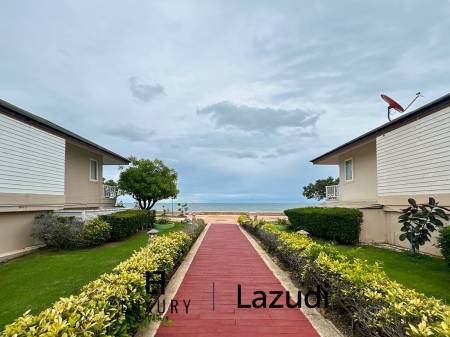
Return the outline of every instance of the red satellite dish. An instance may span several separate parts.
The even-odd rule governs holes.
[[[388,109],[393,109],[401,113],[405,111],[404,110],[402,106],[394,100],[388,96],[383,94],[381,94],[381,98],[387,103],[389,104]]]
[[[387,95],[381,94],[381,98],[387,103],[388,103],[388,117],[389,121],[391,121],[390,114],[390,110],[393,109],[401,113],[405,112],[418,98],[422,96],[420,92],[418,92],[417,91],[416,96],[409,104],[405,109],[398,103]]]

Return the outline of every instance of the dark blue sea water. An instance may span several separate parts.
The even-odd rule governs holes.
[[[285,209],[309,206],[301,203],[188,203],[188,211],[191,212],[207,211],[216,212],[228,212],[232,211],[241,212],[281,212],[285,210]],[[163,210],[163,206],[168,212],[172,211],[172,203],[157,203],[154,208],[156,210]],[[173,210],[177,212],[178,206],[175,201],[173,205]],[[132,207],[135,205],[128,203],[124,205],[127,207]]]

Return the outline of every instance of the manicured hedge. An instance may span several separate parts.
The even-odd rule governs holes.
[[[359,237],[362,221],[362,212],[356,209],[346,208],[308,207],[306,208],[301,208],[289,209],[284,211],[294,229],[299,230],[304,230],[316,237],[335,241],[344,244],[355,244],[359,242]]]
[[[178,231],[154,238],[150,245],[143,248],[127,260],[121,263],[109,273],[105,274],[83,287],[79,295],[62,298],[51,307],[36,315],[26,313],[11,324],[7,326],[0,336],[4,337],[57,336],[118,336],[125,337],[134,335],[140,323],[148,317],[147,304],[156,301],[154,297],[146,294],[145,283],[145,271],[151,271],[164,270],[168,277],[172,275],[177,265],[181,261],[195,239],[183,231]],[[202,222],[194,225],[204,228]]]
[[[446,227],[441,228],[438,239],[438,245],[440,249],[442,254],[446,260],[449,267],[450,267],[450,226],[446,226]]]
[[[304,235],[291,232],[282,232],[270,225],[262,225],[258,222],[251,222],[243,218],[241,222],[244,228],[259,238],[271,252],[277,256],[290,270],[292,276],[308,288],[314,288],[319,285],[328,291],[332,300],[331,304],[344,310],[352,320],[354,328],[358,330],[362,336],[434,336],[439,337],[450,336],[450,307],[439,301],[402,286],[396,282],[390,280],[378,265],[371,265],[366,261],[356,258],[349,258],[341,254],[331,244],[320,244]]]
[[[111,228],[111,239],[117,241],[122,240],[139,231],[143,229],[152,228],[151,227],[155,221],[155,216],[154,212],[149,212],[141,210],[126,210],[107,215],[100,216],[101,218],[110,224]]]

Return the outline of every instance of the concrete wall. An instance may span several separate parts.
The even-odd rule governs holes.
[[[360,209],[363,213],[363,223],[360,238],[361,242],[370,244],[377,243],[385,243],[404,248],[409,248],[409,241],[399,241],[400,232],[401,225],[397,222],[401,212],[398,210],[372,209]],[[431,241],[420,247],[420,252],[434,255],[441,256],[439,248],[435,246],[438,232],[433,232],[431,236]]]
[[[375,203],[377,198],[376,151],[376,147],[375,140],[369,143],[355,149],[347,152],[339,156],[340,188],[340,201],[353,201],[360,202],[362,201]],[[345,173],[344,162],[351,157],[353,160],[353,181],[345,182]]]
[[[68,143],[66,150],[65,186],[65,208],[86,208],[113,207],[115,203],[115,199],[107,199],[103,198],[103,186],[102,182],[103,172],[103,160],[101,156],[85,149]],[[90,159],[94,159],[98,161],[98,181],[90,181]]]
[[[31,233],[31,226],[35,216],[40,212],[10,212],[6,213],[0,213],[0,255],[5,253],[22,249],[33,245],[34,242],[30,235]]]
[[[366,243],[386,243],[386,223],[384,211],[381,209],[360,209],[363,213],[363,224],[361,230],[360,237],[360,241]]]
[[[5,212],[31,211],[40,210],[54,210],[63,208],[65,200],[64,196],[47,195],[37,194],[29,194],[7,193],[0,193],[0,213]]]

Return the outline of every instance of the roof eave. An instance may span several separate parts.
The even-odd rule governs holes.
[[[4,108],[0,112],[6,113],[11,117],[22,121],[26,123],[47,131],[51,130],[56,134],[63,138],[72,140],[76,143],[80,143],[88,147],[100,152],[107,157],[112,159],[118,164],[108,164],[111,165],[127,165],[131,162],[126,158],[93,142],[43,118],[33,114],[10,103],[0,99],[0,108]],[[7,111],[2,111],[4,109]]]
[[[326,165],[326,162],[329,158],[340,154],[375,138],[380,134],[388,132],[409,123],[450,106],[450,93],[445,95],[411,112],[397,118],[390,122],[384,124],[354,139],[349,141],[326,153],[309,161],[316,165]]]

